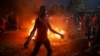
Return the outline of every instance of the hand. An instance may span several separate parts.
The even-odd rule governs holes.
[[[61,38],[64,39],[64,35],[60,34]]]
[[[25,42],[24,47],[24,48],[28,48],[28,42]]]

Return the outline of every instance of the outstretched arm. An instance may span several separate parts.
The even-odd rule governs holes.
[[[48,26],[51,32],[52,31],[54,33],[58,34],[59,35],[63,38],[64,35],[63,35],[59,33],[53,29],[52,28],[48,22]]]
[[[37,22],[35,22],[35,25],[32,31],[31,32],[31,33],[28,37],[27,41],[24,43],[24,47],[27,48],[28,48],[28,45],[30,41],[34,35],[37,25]]]

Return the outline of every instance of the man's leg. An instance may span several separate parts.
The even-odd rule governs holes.
[[[32,56],[36,56],[39,50],[41,45],[42,45],[42,42],[36,42],[35,45],[34,49],[31,55]]]
[[[43,43],[47,50],[48,51],[47,56],[51,56],[52,52],[52,51],[49,40],[45,41]]]

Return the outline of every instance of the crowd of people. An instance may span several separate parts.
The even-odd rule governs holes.
[[[73,18],[73,16],[69,18],[69,25],[68,23],[69,27],[68,25],[69,29],[68,28],[69,32],[71,29],[73,33],[75,31],[76,33],[76,30],[80,30],[79,31],[81,37],[86,37],[88,41],[88,46],[89,48],[94,47],[93,49],[95,52],[96,54],[98,50],[99,52],[100,50],[100,13],[84,13],[80,14],[80,13],[76,15],[75,14]],[[73,22],[73,23],[72,24],[72,22]],[[71,26],[71,27],[70,28],[70,26]]]
[[[88,46],[91,47],[95,46],[97,47],[93,49],[96,50],[96,54],[98,50],[99,51],[100,51],[99,47],[100,49],[100,13],[84,13],[80,14],[80,13],[76,15],[73,14],[72,16],[71,14],[68,20],[68,26],[69,24],[68,29],[69,31],[73,31],[80,30],[80,33],[81,37],[87,37],[88,41],[91,41],[88,43],[92,45]],[[37,22],[36,20],[36,27],[40,29],[41,31],[41,28],[42,30],[41,25],[43,28],[43,25],[45,25],[43,31],[45,30],[46,32],[47,34],[47,29],[50,28],[52,32],[53,30],[53,32],[58,34],[61,35],[62,38],[62,35],[56,32],[52,29],[51,28],[49,25],[48,27],[49,23],[48,25],[46,24],[45,23],[41,18],[45,18],[45,10],[46,9],[42,8],[42,12],[40,13],[43,13],[39,15],[40,17],[40,20],[39,18]],[[5,17],[1,16],[0,17],[0,32],[4,32],[6,30],[7,26],[8,23],[8,25],[15,24],[16,24],[16,25],[13,25],[15,28],[16,26],[17,25],[15,22],[11,20],[9,22],[9,19],[7,23],[7,20]],[[37,43],[35,47],[34,52],[34,53],[31,54],[34,55],[36,55],[37,54],[38,51],[36,51],[37,49],[39,50],[41,44],[44,44],[46,47],[48,51],[49,52],[50,51],[51,51],[50,44],[48,40],[47,42],[49,43],[44,43],[44,41],[40,44]],[[28,40],[25,44],[24,46],[27,47],[29,39]],[[48,52],[48,54],[48,56],[50,56],[51,54],[50,52],[50,55],[49,54]],[[31,34],[29,38],[33,37],[31,36]],[[38,46],[39,45],[38,49],[37,47],[36,46]],[[35,31],[34,28],[33,31]],[[44,34],[43,38],[45,36]],[[35,32],[31,33],[32,34]],[[45,22],[47,23],[49,22]],[[37,53],[36,54],[35,53],[35,52]],[[40,24],[41,23],[43,24]]]
[[[17,30],[19,28],[18,25],[18,21],[17,17],[14,16],[16,15],[8,15],[10,16],[0,14],[0,33],[3,33],[8,30]]]

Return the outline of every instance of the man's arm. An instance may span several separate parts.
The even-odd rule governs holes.
[[[28,37],[27,41],[25,42],[24,47],[27,48],[30,41],[34,35],[35,31],[37,27],[37,21],[36,21],[33,29]]]
[[[63,38],[63,35],[59,33],[53,29],[52,28],[48,22],[48,26],[51,32],[52,31],[54,33],[55,33],[59,35]]]

